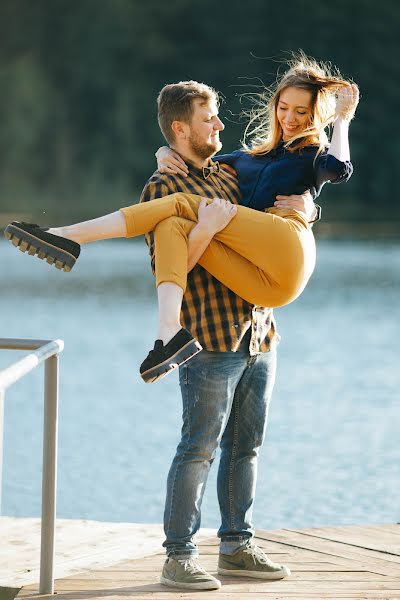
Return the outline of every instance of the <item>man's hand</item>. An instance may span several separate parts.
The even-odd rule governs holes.
[[[188,237],[188,272],[191,271],[207,248],[215,234],[223,229],[235,215],[237,211],[237,207],[232,203],[219,199],[214,199],[209,205],[203,197],[200,203],[198,211],[198,222],[191,231]]]
[[[306,190],[303,194],[299,195],[289,195],[291,196],[280,195],[276,196],[276,200],[274,203],[275,207],[294,210],[302,214],[306,218],[307,222],[312,222],[316,215],[316,208],[309,190]]]
[[[203,198],[200,203],[198,211],[198,226],[205,229],[213,236],[226,227],[226,226],[237,213],[237,207],[230,202],[216,197],[211,203],[207,204],[206,200]]]

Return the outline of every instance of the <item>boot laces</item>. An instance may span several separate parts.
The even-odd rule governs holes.
[[[244,552],[251,555],[255,565],[257,561],[262,564],[270,564],[271,561],[268,558],[265,554],[262,549],[255,545],[248,545],[244,550]]]
[[[179,563],[183,566],[185,571],[187,571],[191,574],[193,575],[201,573],[202,574],[207,574],[207,573],[204,568],[201,567],[196,557],[190,557],[190,558],[178,560]]]

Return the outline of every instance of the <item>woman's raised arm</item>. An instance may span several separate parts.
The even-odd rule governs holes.
[[[350,161],[350,150],[348,137],[350,121],[354,116],[359,100],[359,91],[357,85],[353,84],[348,84],[350,86],[339,88],[337,95],[335,118],[331,142],[328,152],[328,154],[332,155],[338,160],[342,162]]]

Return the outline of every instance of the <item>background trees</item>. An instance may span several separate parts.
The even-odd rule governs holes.
[[[329,60],[360,85],[362,97],[357,117],[352,127],[352,144],[355,173],[350,183],[337,189],[324,189],[323,197],[330,219],[349,220],[400,219],[396,180],[398,169],[398,113],[400,86],[398,62],[400,4],[393,0],[378,4],[370,0],[337,0],[333,3],[298,0],[280,3],[263,0],[239,1],[123,0],[0,0],[0,153],[0,212],[28,213],[38,219],[45,211],[50,219],[79,218],[113,209],[136,200],[144,183],[155,167],[154,152],[163,141],[156,120],[156,95],[166,82],[192,78],[210,83],[224,94],[226,101],[220,109],[227,127],[223,135],[224,149],[228,151],[238,146],[244,126],[239,117],[241,93],[272,82],[281,60],[300,48],[319,59]]]

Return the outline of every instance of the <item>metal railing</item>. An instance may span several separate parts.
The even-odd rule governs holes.
[[[0,515],[1,513],[1,502],[3,451],[3,423],[5,390],[31,371],[44,361],[44,419],[43,442],[42,499],[41,534],[40,571],[39,594],[54,594],[54,570],[56,499],[57,465],[58,405],[58,375],[59,367],[58,354],[64,349],[64,342],[60,340],[53,340],[6,339],[0,338],[0,349],[23,350],[33,350],[29,354],[0,372]]]

